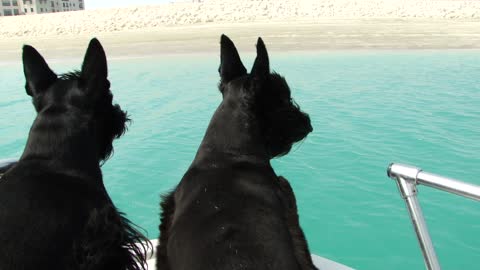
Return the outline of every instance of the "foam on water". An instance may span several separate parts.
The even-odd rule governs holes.
[[[289,179],[296,193],[302,224],[314,253],[360,269],[422,269],[423,261],[403,202],[394,183],[386,177],[386,166],[393,161],[419,166],[429,171],[480,185],[480,51],[352,51],[341,52],[271,53],[272,67],[285,76],[293,90],[293,95],[304,110],[311,115],[314,132],[287,156],[273,162],[277,172]],[[158,237],[159,209],[159,195],[174,188],[192,160],[209,120],[221,98],[217,88],[218,55],[177,55],[135,59],[118,59],[110,62],[110,76],[116,101],[129,111],[133,121],[127,134],[115,143],[115,155],[104,167],[106,186],[117,205],[135,222],[147,230],[150,238]],[[419,195],[443,269],[472,269],[480,259],[480,204],[441,192],[420,188]],[[25,94],[22,68],[20,63],[12,65],[0,65],[0,158],[15,157],[21,154],[34,113],[29,97]],[[53,63],[53,70],[64,71],[80,65],[79,60]],[[253,55],[245,55],[245,62],[251,63]]]

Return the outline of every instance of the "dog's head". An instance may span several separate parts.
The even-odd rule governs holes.
[[[267,151],[271,158],[287,154],[290,150],[293,144],[305,138],[313,129],[311,125],[309,116],[306,113],[302,112],[291,96],[291,91],[285,79],[277,73],[270,72],[269,56],[263,40],[259,38],[257,44],[257,56],[250,73],[248,73],[241,60],[237,50],[233,42],[226,36],[222,34],[221,41],[221,62],[219,70],[221,80],[219,88],[222,93],[224,101],[237,103],[245,109],[247,114],[255,118],[260,124],[262,133]]]
[[[96,39],[92,39],[88,47],[81,70],[57,76],[50,68],[42,56],[32,47],[27,45],[23,46],[23,58],[24,72],[26,79],[26,93],[32,97],[34,107],[38,113],[37,118],[47,119],[52,122],[61,121],[65,124],[75,127],[85,126],[95,134],[99,160],[105,160],[110,156],[113,150],[112,141],[119,137],[125,132],[128,119],[126,112],[122,111],[120,106],[112,103],[113,96],[110,90],[110,83],[107,78],[108,74],[106,55],[100,42]]]

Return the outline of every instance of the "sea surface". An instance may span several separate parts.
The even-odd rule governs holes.
[[[428,171],[480,185],[480,50],[438,51],[361,51],[271,52],[271,67],[286,77],[293,91],[293,96],[303,109],[310,114],[315,131],[295,147],[289,155],[272,161],[276,172],[290,180],[296,194],[302,225],[313,253],[332,259],[358,269],[387,269],[391,270],[424,269],[420,250],[404,204],[393,181],[386,177],[386,168],[393,161],[419,166]],[[160,195],[169,191],[177,184],[193,159],[210,118],[222,98],[217,88],[219,58],[214,54],[153,56],[125,59],[110,59],[110,78],[115,99],[130,115],[133,120],[126,135],[115,142],[115,153],[103,168],[107,188],[117,206],[133,221],[146,230],[149,238],[158,238]],[[480,253],[480,203],[420,186],[419,196],[443,270],[479,269]],[[30,99],[25,93],[21,59],[17,62],[0,62],[0,157],[18,157],[22,152],[35,114]],[[56,60],[49,64],[58,73],[80,67],[81,55],[78,59]],[[250,67],[254,54],[244,54],[244,62]]]

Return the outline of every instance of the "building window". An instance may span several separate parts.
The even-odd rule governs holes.
[[[12,0],[12,6],[18,6],[18,1],[16,0]]]
[[[43,8],[40,8],[40,12],[43,13]]]
[[[7,16],[12,16],[13,14],[11,9],[5,9],[4,11],[4,15]]]
[[[31,10],[32,14],[34,11],[34,9],[32,7]]]
[[[9,6],[11,5],[10,0],[2,0],[2,6]],[[7,10],[5,10],[4,13],[7,14]],[[9,10],[10,12],[11,14],[11,10]],[[6,15],[4,16],[8,16],[10,15]]]
[[[28,12],[27,8],[25,8],[24,11],[26,14]]]
[[[54,7],[54,3],[55,2],[51,1],[51,7]]]
[[[20,15],[19,12],[19,10],[18,9],[14,9],[13,12],[14,15]]]

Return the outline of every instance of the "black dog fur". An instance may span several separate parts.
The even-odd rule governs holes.
[[[18,163],[7,171],[0,180],[0,270],[36,270],[40,269],[57,270],[136,270],[143,269],[146,258],[146,246],[138,246],[134,243],[147,240],[122,213],[118,212],[104,186],[100,166],[113,152],[112,142],[126,131],[127,115],[118,105],[111,104],[113,97],[109,87],[106,55],[98,40],[92,39],[87,50],[81,71],[57,76],[49,67],[41,55],[31,46],[23,46],[23,60],[27,94],[32,97],[37,116],[31,128],[25,149]]]
[[[287,83],[280,75],[270,72],[268,54],[262,39],[258,39],[256,59],[250,75],[246,70],[232,41],[223,34],[221,40],[220,90],[223,96],[223,100],[213,116],[194,161],[175,190],[163,198],[161,205],[162,211],[159,244],[157,248],[157,270],[164,270],[246,270],[271,270],[316,269],[312,262],[305,237],[299,225],[295,197],[287,180],[276,175],[270,164],[270,159],[287,154],[294,143],[306,137],[312,130],[308,115],[302,112],[293,100]]]

